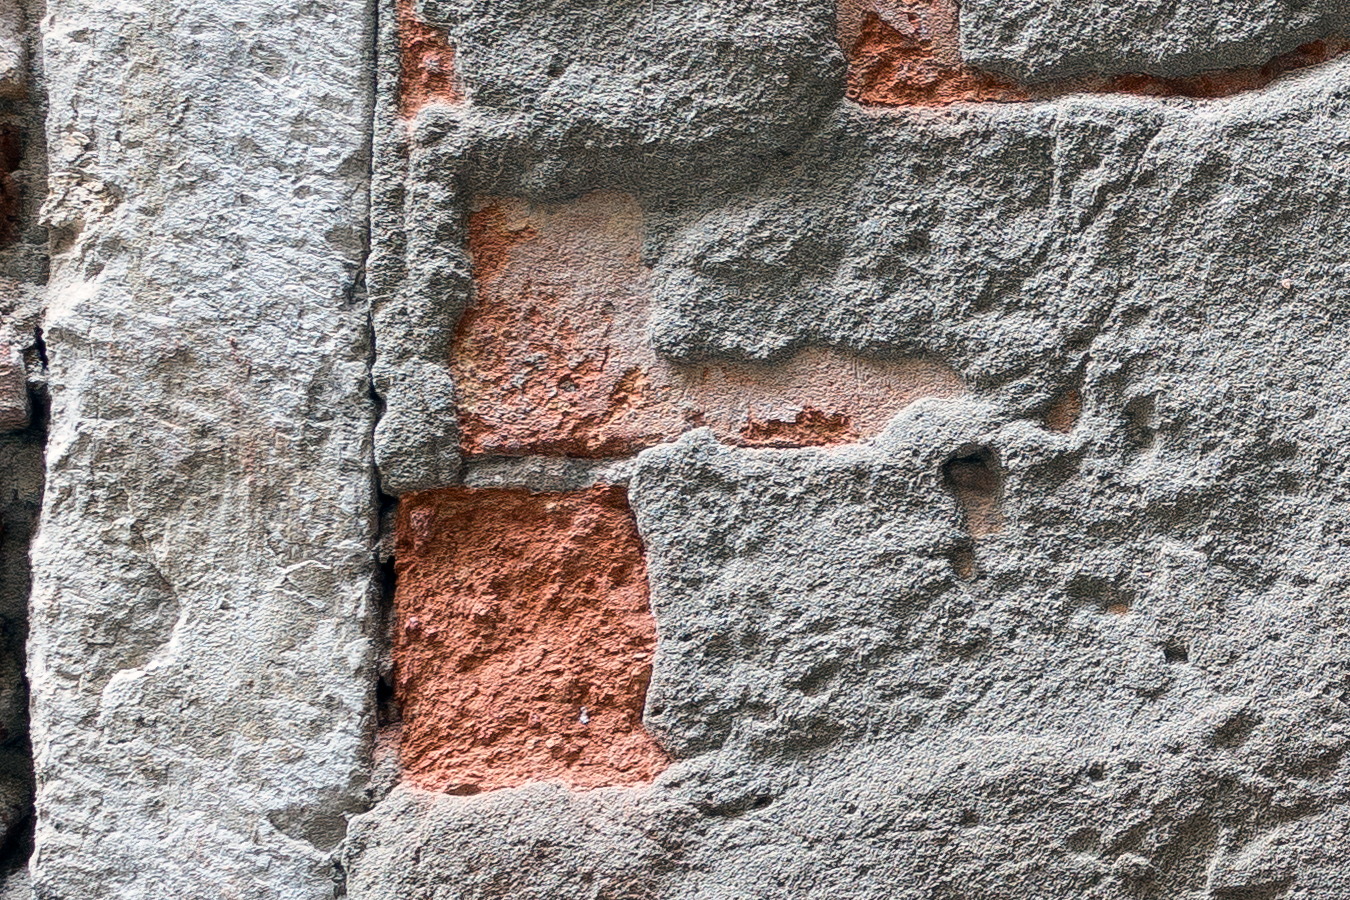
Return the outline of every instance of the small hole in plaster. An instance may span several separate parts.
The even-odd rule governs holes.
[[[1187,663],[1189,660],[1188,650],[1183,646],[1175,644],[1169,644],[1163,646],[1163,651],[1164,659],[1169,663],[1176,664]]]
[[[987,447],[976,447],[963,451],[942,465],[944,485],[956,498],[964,510],[967,530],[973,538],[999,533],[1003,525],[1000,503],[1002,491],[1003,474],[995,453]]]

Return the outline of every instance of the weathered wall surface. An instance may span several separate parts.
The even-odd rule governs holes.
[[[343,815],[361,803],[373,693],[373,525],[365,300],[360,291],[367,181],[372,27],[364,4],[336,0],[291,6],[164,2],[136,3],[52,2],[43,28],[50,108],[51,191],[45,212],[53,248],[45,325],[53,398],[45,500],[34,560],[30,656],[39,817],[32,877],[41,898],[330,898],[335,888],[328,853],[342,835]]]
[[[972,65],[1018,78],[1036,80],[1069,75],[1135,73],[1165,76],[1188,75],[1198,71],[1264,65],[1269,59],[1350,27],[1350,10],[1339,0],[1247,0],[1241,3],[1207,0],[1090,4],[1061,0],[966,0],[962,3],[961,52]]]
[[[505,0],[326,0],[284,8],[191,0],[52,0],[49,9],[0,7],[0,348],[0,524],[0,866],[26,857],[30,799],[24,675],[30,683],[36,806],[28,873],[9,876],[0,896],[73,899],[910,898],[917,900],[1328,900],[1345,894],[1350,817],[1350,641],[1347,315],[1350,292],[1350,21],[1343,3],[1128,0],[1105,7],[1057,0]]]
[[[622,776],[586,792],[566,773],[523,786],[502,760],[497,791],[406,776],[354,823],[342,853],[351,897],[1321,898],[1337,895],[1349,819],[1342,543],[1343,342],[1350,84],[1339,5],[1120,4],[1106,17],[1081,4],[765,4],[484,5],[428,3],[404,11],[454,48],[454,91],[390,106],[377,176],[402,186],[374,234],[375,254],[402,254],[376,298],[377,351],[391,371],[421,338],[382,323],[381,311],[434,310],[442,323],[429,378],[383,384],[388,403],[440,389],[456,415],[402,433],[387,419],[381,441],[407,447],[437,428],[442,450],[382,468],[386,489],[420,511],[450,468],[485,505],[506,488],[512,509],[604,483],[625,484],[647,556],[657,643],[642,722],[673,762],[638,787]],[[477,556],[475,585],[501,574],[495,600],[438,571],[443,556],[405,516],[398,522],[398,590],[421,597],[413,613],[396,606],[394,671],[421,672],[423,655],[455,633],[462,686],[489,677],[531,691],[540,723],[570,701],[574,720],[553,726],[557,746],[614,739],[574,683],[552,689],[485,642],[519,606],[523,557],[506,546]],[[478,749],[443,740],[450,756],[479,765],[486,746],[530,739],[530,727],[460,705],[458,725],[481,735]],[[395,677],[405,760],[422,765],[432,694]],[[586,597],[611,560],[532,588],[547,597]],[[763,403],[772,405],[773,441],[750,440]],[[766,34],[773,54],[734,55]]]

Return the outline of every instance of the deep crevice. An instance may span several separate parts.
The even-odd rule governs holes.
[[[943,485],[956,499],[964,511],[966,530],[973,539],[995,534],[1002,530],[1003,518],[1001,509],[1004,477],[997,455],[991,448],[981,446],[964,448],[942,465]]]
[[[40,325],[33,328],[33,346],[32,348],[41,367],[44,372],[49,368],[49,360],[42,327]]]
[[[329,859],[334,900],[347,897],[347,873],[342,861],[341,849],[345,841],[349,812],[364,812],[382,797],[389,785],[381,786],[378,775],[379,735],[383,720],[381,685],[389,653],[388,622],[392,596],[392,564],[386,560],[386,548],[393,545],[386,535],[387,510],[393,501],[382,492],[374,447],[375,430],[385,411],[385,405],[374,381],[374,368],[377,355],[375,326],[370,303],[369,269],[374,232],[375,130],[379,124],[381,45],[385,4],[380,0],[367,0],[365,19],[371,24],[367,49],[367,125],[364,144],[366,166],[367,202],[359,263],[346,295],[348,305],[365,307],[365,387],[370,406],[369,507],[373,520],[371,553],[375,568],[370,582],[371,626],[376,683],[369,697],[371,714],[370,756],[367,760],[367,781],[364,791],[353,791],[357,796],[349,798],[353,810],[341,810],[341,834],[332,847]]]
[[[0,896],[22,896],[28,892],[27,864],[34,850],[36,824],[33,797],[34,773],[29,727],[29,689],[26,650],[31,583],[30,546],[37,529],[45,478],[45,455],[51,410],[46,378],[50,361],[41,321],[49,263],[49,232],[38,220],[46,189],[45,93],[38,25],[45,13],[44,0],[22,2],[22,25],[13,37],[24,50],[24,59],[15,73],[6,73],[5,95],[0,104],[0,273],[5,286],[0,302],[0,345],[6,345],[17,376],[9,382],[14,409],[21,412],[26,402],[28,420],[11,419],[9,432],[0,432]]]

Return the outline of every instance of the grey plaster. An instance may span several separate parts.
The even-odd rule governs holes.
[[[1340,0],[1148,0],[1088,4],[1079,0],[964,0],[960,6],[960,41],[963,60],[973,65],[1026,81],[1098,74],[1144,73],[1166,77],[1186,76],[1209,70],[1259,66],[1304,44],[1344,32],[1350,27],[1350,9]]]
[[[464,247],[463,204],[454,176],[421,184],[409,182],[409,125],[398,116],[399,64],[393,3],[378,5],[376,92],[373,120],[369,259],[367,271],[374,352],[371,371],[372,387],[382,406],[373,439],[381,490],[391,495],[452,483],[459,471],[458,438],[448,358],[454,324],[470,291],[468,261]]]
[[[1044,104],[875,113],[840,105],[798,149],[755,179],[679,196],[657,178],[643,191],[656,293],[652,341],[670,357],[773,357],[805,344],[940,357],[977,389],[969,399],[915,403],[872,443],[834,450],[767,451],[726,448],[701,431],[641,454],[629,490],[647,550],[659,641],[645,722],[677,761],[648,788],[574,793],[539,785],[463,799],[400,788],[354,822],[342,855],[353,900],[396,898],[1009,898],[1321,900],[1343,892],[1342,848],[1350,825],[1350,665],[1346,661],[1346,386],[1347,206],[1350,202],[1350,64],[1337,61],[1236,100],[1202,103],[1082,96]],[[529,165],[448,126],[456,112],[424,113],[410,178],[503,185]],[[944,470],[977,453],[993,465],[1002,530],[978,533]],[[1082,393],[1082,415],[1066,434],[1044,427],[1046,409],[1072,389]]]
[[[569,194],[600,178],[609,186],[643,187],[650,179],[716,181],[730,175],[761,171],[781,153],[791,150],[842,91],[843,60],[834,33],[831,2],[716,0],[695,5],[677,0],[506,0],[420,0],[417,7],[427,21],[445,24],[469,106],[431,111],[425,129],[463,131],[484,164],[464,167],[476,186],[499,180],[533,192]]]
[[[624,0],[616,3],[436,2],[418,4],[423,19],[444,25],[469,102],[461,105],[431,104],[410,123],[398,120],[396,47],[391,3],[383,4],[381,89],[377,117],[370,277],[376,346],[373,383],[385,407],[375,438],[382,489],[393,495],[454,482],[459,464],[451,381],[446,365],[453,324],[474,296],[462,230],[473,197],[498,194],[559,198],[601,187],[688,197],[692,190],[717,196],[738,188],[790,156],[842,94],[843,60],[834,36],[830,4],[726,0],[698,5]]]

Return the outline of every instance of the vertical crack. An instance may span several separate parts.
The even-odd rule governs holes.
[[[34,845],[34,774],[30,740],[25,648],[28,636],[31,577],[29,553],[41,506],[45,475],[45,454],[51,406],[47,383],[49,358],[41,321],[48,267],[48,234],[38,218],[46,186],[45,93],[37,25],[45,13],[44,0],[29,0],[0,15],[0,355],[0,461],[0,897],[17,897],[29,894],[27,864]]]

